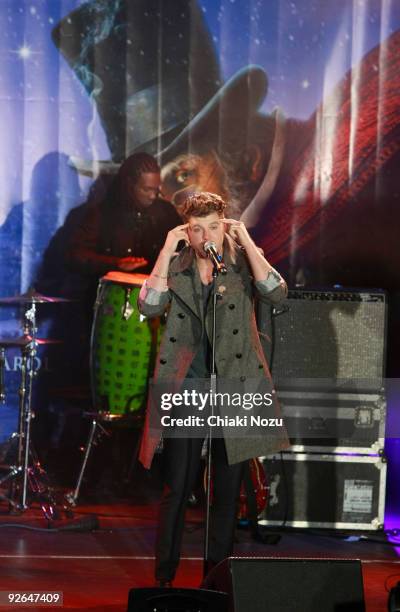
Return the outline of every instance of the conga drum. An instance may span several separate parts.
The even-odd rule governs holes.
[[[94,406],[106,418],[114,418],[135,415],[146,404],[148,381],[152,374],[161,335],[160,318],[146,319],[138,312],[137,301],[141,287],[148,276],[141,274],[132,274],[120,272],[110,272],[99,280],[91,338],[91,381]]]

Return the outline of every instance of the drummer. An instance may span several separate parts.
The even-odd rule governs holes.
[[[155,158],[143,152],[133,154],[123,162],[103,201],[99,204],[89,208],[83,220],[74,232],[67,253],[67,262],[76,270],[92,278],[93,284],[97,286],[98,278],[112,270],[127,272],[139,271],[143,273],[150,272],[169,231],[181,223],[181,219],[173,206],[160,198],[160,168]]]
[[[160,168],[155,158],[144,152],[134,153],[124,161],[102,201],[87,207],[87,211],[72,235],[66,250],[66,263],[71,270],[79,275],[77,282],[80,287],[80,306],[82,310],[82,331],[76,329],[77,324],[75,319],[71,333],[80,342],[67,341],[73,349],[75,360],[80,364],[79,383],[85,388],[89,388],[89,339],[99,278],[111,271],[146,273],[150,272],[169,231],[181,223],[181,219],[173,206],[160,198]],[[107,444],[104,440],[96,461],[96,469],[89,479],[93,491],[103,502],[105,493],[109,494],[119,486],[117,475],[121,467],[126,468],[131,458],[126,463],[127,447],[130,458],[133,441],[130,428],[113,435]],[[109,464],[113,471],[112,481],[104,484]]]

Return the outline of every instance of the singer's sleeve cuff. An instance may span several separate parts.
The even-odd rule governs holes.
[[[139,310],[144,316],[149,317],[161,316],[163,313],[170,299],[170,294],[168,289],[162,292],[148,286],[146,281],[145,281],[140,291],[138,298],[138,306]]]
[[[147,285],[147,279],[142,286],[139,295],[139,300],[143,303],[150,306],[157,306],[161,304],[164,297],[166,297],[168,293],[168,288],[164,291],[159,291]]]
[[[271,304],[276,304],[282,301],[287,295],[287,287],[286,283],[279,273],[272,268],[269,273],[267,279],[260,281],[256,281],[254,284],[255,288],[258,293],[258,296],[261,300]]]
[[[280,274],[272,267],[266,279],[261,281],[256,281],[255,285],[259,291],[265,294],[269,293],[273,291],[284,283],[284,282]]]

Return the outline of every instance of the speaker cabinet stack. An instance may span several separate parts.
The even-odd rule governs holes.
[[[324,291],[292,290],[284,303],[271,310],[259,303],[258,321],[265,352],[269,359],[285,422],[292,445],[290,451],[263,458],[270,489],[269,501],[260,524],[300,527],[354,529],[382,529],[384,517],[386,469],[384,451],[386,401],[384,389],[387,308],[386,295],[382,290],[340,290]]]

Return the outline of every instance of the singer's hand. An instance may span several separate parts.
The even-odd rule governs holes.
[[[223,219],[224,224],[226,224],[226,233],[229,235],[242,246],[244,247],[253,242],[248,232],[244,223],[238,220],[230,219]]]
[[[169,231],[163,248],[164,252],[171,256],[175,253],[178,243],[182,240],[184,240],[186,244],[190,244],[189,237],[187,231],[189,224],[183,224],[185,225],[180,225]]]

